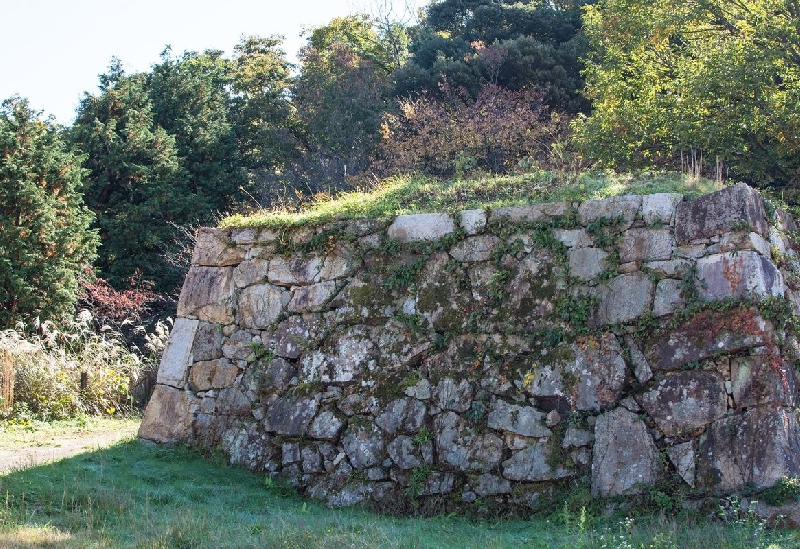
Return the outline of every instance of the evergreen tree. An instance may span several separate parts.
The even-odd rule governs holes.
[[[32,110],[26,100],[15,97],[3,102],[0,108],[0,327],[8,327],[17,321],[25,321],[38,317],[42,319],[56,319],[70,312],[78,296],[80,276],[93,259],[97,245],[97,235],[89,229],[93,216],[83,203],[80,191],[84,174],[81,164],[82,158],[70,150],[57,127]]]
[[[180,165],[175,139],[154,122],[152,104],[147,89],[147,77],[143,74],[126,76],[115,61],[108,74],[101,76],[100,94],[96,96],[86,95],[79,108],[71,135],[87,155],[86,166],[89,170],[85,200],[96,213],[102,244],[97,264],[100,275],[119,288],[139,269],[147,280],[157,281],[159,290],[172,289],[181,277],[166,264],[164,256],[176,237],[176,229],[169,223],[184,223],[196,216],[190,194],[186,191],[188,174]]]

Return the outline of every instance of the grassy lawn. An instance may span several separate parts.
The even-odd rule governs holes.
[[[60,547],[70,548],[117,547],[148,548],[462,548],[692,548],[794,548],[800,546],[800,533],[786,530],[765,530],[757,520],[742,520],[726,524],[691,515],[667,518],[653,514],[595,516],[590,512],[557,512],[550,515],[503,521],[477,521],[459,517],[395,518],[359,509],[330,509],[287,493],[282,485],[265,482],[264,476],[228,467],[218,460],[206,459],[181,446],[167,447],[152,446],[130,438],[109,448],[84,453],[51,464],[0,474],[0,548]],[[6,444],[13,433],[0,432],[0,444]]]

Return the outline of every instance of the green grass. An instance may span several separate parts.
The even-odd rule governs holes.
[[[720,189],[720,185],[712,181],[667,173],[628,175],[605,173],[564,174],[552,172],[538,172],[512,176],[482,176],[466,180],[440,180],[430,177],[415,175],[392,177],[368,190],[342,193],[334,197],[320,196],[291,210],[285,209],[258,212],[248,216],[236,215],[225,218],[220,222],[220,227],[264,227],[275,228],[302,225],[318,225],[333,220],[344,219],[385,218],[403,214],[425,212],[452,212],[473,208],[487,208],[534,203],[562,201],[579,201],[625,194],[649,194],[663,192],[677,192],[692,197]]]
[[[594,517],[590,514],[564,510],[551,515],[504,521],[474,521],[462,517],[398,518],[375,514],[362,509],[332,509],[288,495],[280,483],[265,483],[263,476],[225,466],[217,460],[204,458],[181,446],[160,447],[129,440],[108,449],[83,454],[56,463],[0,475],[0,547],[131,548],[475,548],[669,548],[787,548],[800,546],[800,533],[786,530],[764,530],[758,521],[746,520],[725,524],[688,514],[672,519],[655,515]]]

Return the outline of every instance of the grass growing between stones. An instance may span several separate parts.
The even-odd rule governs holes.
[[[637,175],[606,173],[567,174],[552,172],[537,172],[520,175],[506,176],[483,175],[461,180],[444,180],[418,175],[399,176],[386,179],[371,189],[341,193],[335,196],[321,195],[292,209],[279,209],[255,212],[251,215],[235,215],[222,220],[220,227],[283,227],[303,225],[318,225],[336,219],[385,218],[403,214],[427,212],[452,212],[473,208],[493,208],[534,203],[564,201],[580,201],[627,194],[650,194],[664,192],[678,192],[691,198],[720,189],[721,185],[717,182],[675,174],[643,174]]]
[[[59,462],[0,475],[0,548],[60,547],[69,548],[411,548],[647,548],[787,548],[800,546],[800,534],[786,530],[766,530],[758,520],[743,519],[725,523],[688,515],[669,520],[654,514],[638,513],[636,517],[611,515],[598,517],[584,509],[576,512],[567,509],[526,520],[478,521],[460,517],[394,518],[358,509],[330,509],[290,494],[282,484],[263,482],[265,477],[225,466],[220,460],[206,459],[181,446],[169,447],[149,446],[131,438],[108,449],[82,454]]]

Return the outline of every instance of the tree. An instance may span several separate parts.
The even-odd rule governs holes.
[[[594,112],[579,128],[589,153],[613,166],[679,165],[683,152],[700,151],[704,156],[726,163],[734,176],[756,183],[797,186],[800,181],[800,46],[800,5],[776,0],[750,0],[739,2],[708,0],[686,3],[675,0],[607,0],[587,10],[585,26],[593,52],[587,71],[587,95],[593,102]]]
[[[17,96],[2,102],[0,109],[0,327],[8,327],[21,320],[26,321],[37,317],[56,320],[70,312],[78,296],[80,275],[94,257],[98,236],[89,227],[94,217],[84,204],[81,195],[84,172],[81,166],[82,158],[71,149],[62,137],[60,129],[31,109],[27,101]]]
[[[313,176],[316,182],[339,188],[346,186],[346,175],[363,172],[370,164],[380,142],[381,118],[388,105],[389,77],[389,58],[371,24],[363,17],[335,18],[330,24],[314,30],[301,54],[301,72],[292,85],[293,102],[301,131],[299,137],[303,144],[302,171]]]
[[[195,218],[197,211],[188,188],[188,174],[180,165],[175,139],[155,123],[146,74],[125,75],[118,62],[114,62],[108,74],[102,75],[99,96],[85,95],[71,131],[73,140],[87,155],[85,165],[88,170],[85,200],[95,213],[102,243],[97,265],[100,274],[115,286],[122,287],[139,269],[147,280],[159,281],[158,290],[172,289],[180,280],[180,274],[169,268],[163,257],[174,239],[175,228],[169,223],[182,223]]]
[[[464,87],[475,99],[484,85],[495,84],[515,90],[534,88],[544,91],[544,99],[548,106],[560,112],[571,114],[588,110],[588,104],[579,93],[583,84],[580,58],[586,51],[586,42],[581,31],[580,9],[585,1],[563,2],[521,2],[517,0],[442,0],[430,4],[426,10],[426,17],[414,33],[410,61],[395,73],[395,95],[403,97],[413,93],[439,94],[439,85],[446,81],[451,87]],[[481,54],[491,53],[492,49],[506,53],[487,75],[486,66],[481,61]]]

